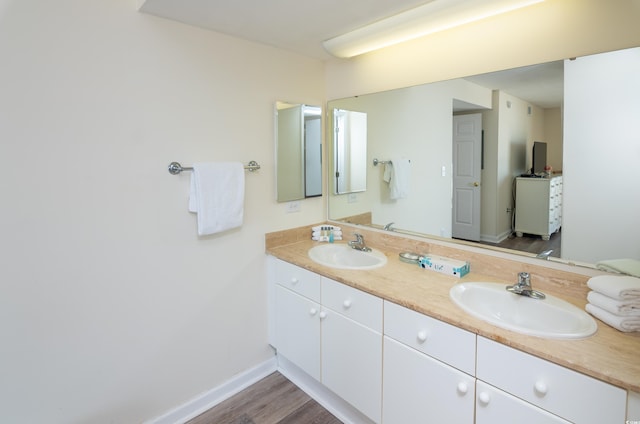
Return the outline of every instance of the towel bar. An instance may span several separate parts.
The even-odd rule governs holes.
[[[184,171],[190,171],[194,169],[191,167],[183,167],[180,163],[176,162],[171,162],[168,167],[169,174],[176,175]],[[246,165],[245,164],[244,169],[253,172],[258,170],[262,167],[255,161],[251,161]]]
[[[376,166],[379,164],[388,164],[386,163],[392,164],[392,162],[391,160],[385,161],[377,160],[379,159],[375,158],[373,160],[373,165]]]

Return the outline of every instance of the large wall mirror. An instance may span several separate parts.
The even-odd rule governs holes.
[[[480,228],[476,241],[481,245],[503,247],[535,253],[553,249],[552,256],[579,263],[595,263],[605,259],[640,258],[640,227],[635,222],[640,214],[640,136],[635,127],[640,109],[640,47],[488,74],[330,101],[327,109],[356,110],[367,114],[367,190],[352,196],[329,193],[329,219],[428,236],[455,237],[455,218],[466,217]],[[537,140],[547,144],[547,163],[553,176],[562,176],[561,227],[546,241],[536,234],[517,237],[514,230],[515,182],[520,175],[530,173],[534,144]],[[411,158],[411,193],[404,199],[390,199],[388,185],[383,179],[384,167],[372,164],[374,159],[383,160],[400,156]],[[454,194],[458,183],[463,190],[479,192],[478,217],[473,219],[464,201],[454,213],[457,200],[472,197]],[[467,132],[475,134],[476,147],[464,147],[471,142]],[[470,177],[460,183],[455,180],[462,176]],[[469,175],[475,168],[479,175]]]
[[[276,120],[276,191],[277,201],[284,202],[298,200],[322,195],[322,115],[320,107],[278,101],[275,106]]]

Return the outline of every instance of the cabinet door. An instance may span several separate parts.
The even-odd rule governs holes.
[[[478,380],[476,390],[477,405],[476,414],[476,424],[511,424],[515,422],[519,424],[569,424],[569,422],[506,393]]]
[[[473,422],[475,382],[473,377],[385,336],[384,341],[383,422],[392,424],[399,423],[455,423],[468,424]]]
[[[276,305],[275,317],[276,323],[275,335],[277,352],[299,367],[315,379],[320,380],[320,305],[279,285],[276,285],[275,301]]]
[[[322,383],[336,394],[352,405],[378,424],[381,419],[382,363],[382,335],[360,324],[333,311],[327,309],[323,311],[327,314],[322,320]]]

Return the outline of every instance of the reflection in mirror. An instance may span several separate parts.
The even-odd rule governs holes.
[[[320,196],[322,192],[322,178],[321,107],[281,102],[276,102],[276,157],[277,201],[282,202],[297,200],[309,197]]]
[[[480,178],[464,183],[470,191],[480,191],[480,243],[539,254],[553,248],[553,256],[580,263],[619,258],[640,258],[640,230],[630,215],[640,216],[640,195],[630,182],[640,180],[640,167],[627,162],[633,158],[638,162],[636,131],[632,123],[640,112],[640,103],[635,95],[622,100],[615,97],[615,93],[638,92],[640,82],[633,75],[640,65],[640,48],[507,71],[331,101],[327,107],[358,110],[368,114],[368,163],[367,191],[347,201],[344,196],[329,195],[329,219],[381,228],[392,221],[399,231],[430,236],[452,237],[454,218],[469,218],[471,214],[453,213],[454,193],[453,177],[462,163],[473,160],[472,151],[457,150],[461,157],[454,157],[453,131],[454,117],[481,113],[482,131]],[[534,140],[548,143],[547,162],[555,177],[561,176],[563,190],[560,228],[546,242],[540,234],[515,235],[516,205],[514,189],[516,178],[530,173]],[[393,155],[411,158],[412,191],[408,199],[390,199],[388,189],[383,182],[383,169],[373,168],[373,158],[387,159]],[[604,199],[594,200],[595,192],[607,194],[607,198],[627,199],[628,203],[614,214],[620,218],[610,219],[613,207]],[[550,88],[553,96],[539,96]],[[529,94],[520,87],[525,81]],[[591,212],[597,208],[598,220]]]
[[[341,109],[332,109],[333,123],[333,163],[334,189],[333,194],[345,194],[366,191],[367,185],[367,114],[365,113]]]

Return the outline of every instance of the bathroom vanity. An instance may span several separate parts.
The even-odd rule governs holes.
[[[406,250],[438,249],[416,241],[372,233],[367,235],[369,243],[386,254],[389,262],[383,267],[367,271],[338,269],[319,265],[309,259],[307,252],[317,242],[287,237],[267,238],[270,290],[271,342],[281,360],[282,372],[296,383],[296,375],[302,374],[358,411],[354,422],[395,423],[414,422],[416,418],[426,422],[493,423],[513,422],[513,416],[523,423],[623,423],[627,420],[637,420],[635,408],[640,390],[639,338],[637,334],[623,334],[601,323],[595,336],[577,340],[556,340],[533,337],[498,328],[466,314],[449,299],[449,290],[458,282],[508,280],[497,270],[525,268],[531,273],[536,287],[581,307],[586,303],[585,277],[525,263],[468,252],[457,252],[471,260],[471,273],[463,278],[452,277],[398,261],[399,244]],[[566,285],[565,279],[577,279]]]

